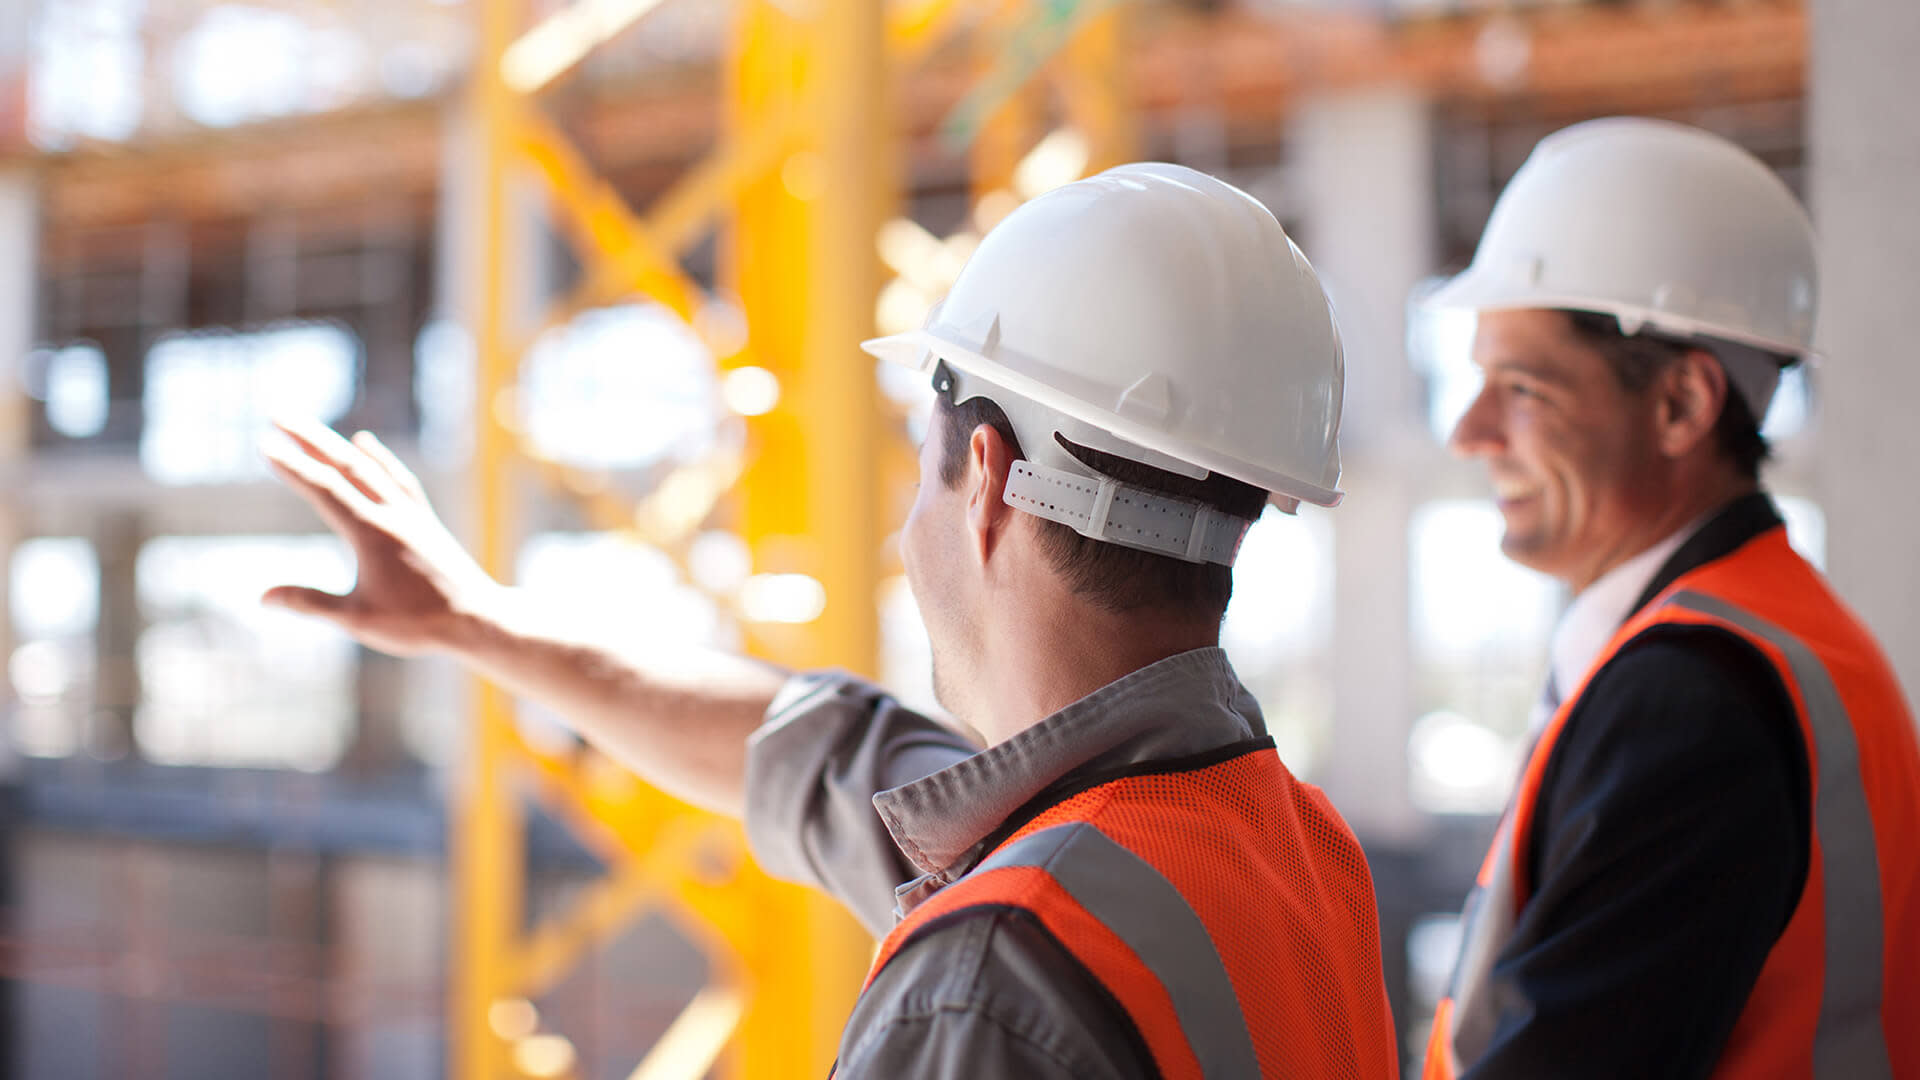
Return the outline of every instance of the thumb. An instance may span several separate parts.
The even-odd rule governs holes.
[[[279,607],[300,614],[320,616],[342,622],[349,613],[348,597],[338,595],[311,588],[292,586],[280,586],[269,589],[261,596],[263,605]]]

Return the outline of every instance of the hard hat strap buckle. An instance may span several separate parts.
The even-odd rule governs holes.
[[[1064,524],[1093,539],[1170,556],[1186,561],[1233,565],[1243,536],[1252,522],[1191,501],[1164,495],[1101,475],[1086,475],[1018,459],[1010,470],[1002,501],[1018,510]]]

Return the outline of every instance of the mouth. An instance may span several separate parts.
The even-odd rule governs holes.
[[[1528,482],[1496,479],[1493,483],[1493,494],[1496,505],[1503,510],[1519,506],[1536,498],[1540,492],[1538,486]]]

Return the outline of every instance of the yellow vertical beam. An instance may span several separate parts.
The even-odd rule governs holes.
[[[747,321],[748,351],[754,362],[776,374],[784,391],[780,407],[749,421],[753,462],[740,486],[740,523],[758,571],[799,572],[804,571],[805,493],[793,467],[806,453],[801,414],[792,407],[792,391],[803,366],[799,336],[807,313],[810,283],[798,270],[807,237],[801,197],[818,184],[818,155],[805,132],[775,168],[742,188],[723,246],[723,284],[737,296]],[[801,23],[781,5],[765,0],[742,0],[737,5],[727,71],[726,136],[792,122],[800,115]],[[758,628],[750,637],[755,650],[798,665],[807,663],[791,637],[770,635],[771,628]]]
[[[858,344],[872,335],[882,274],[876,243],[879,226],[894,214],[897,200],[892,109],[887,108],[888,78],[883,0],[821,0],[813,34],[807,100],[817,127],[822,180],[809,205],[812,228],[805,276],[813,285],[804,341],[804,374],[795,396],[811,423],[807,484],[810,529],[821,549],[820,574],[828,599],[817,629],[828,662],[877,675],[879,647],[878,615],[881,404],[872,360]],[[865,937],[838,905],[814,893],[803,897],[811,953],[803,974],[814,985],[806,1004],[816,1060],[830,1060],[865,965]]]
[[[1066,107],[1069,121],[1087,137],[1090,151],[1086,172],[1092,174],[1134,159],[1138,153],[1139,138],[1137,121],[1126,86],[1125,71],[1126,37],[1133,8],[1131,3],[1117,2],[1092,17],[1076,31],[1065,52]]]
[[[511,703],[499,689],[481,680],[475,687],[479,712],[454,798],[453,866],[455,923],[448,1020],[449,1074],[462,1080],[496,1080],[505,1074],[503,1046],[488,1026],[489,1006],[504,992],[511,947],[521,921],[524,857],[520,814],[506,780],[512,741]],[[508,469],[513,451],[511,437],[495,416],[494,405],[515,377],[515,358],[507,343],[505,275],[514,264],[509,246],[505,183],[513,103],[501,81],[499,60],[514,30],[517,0],[481,0],[479,39],[468,92],[465,134],[469,141],[468,181],[476,185],[467,227],[481,253],[469,285],[464,314],[472,323],[477,368],[476,441],[470,475],[477,555],[483,567],[505,581],[510,575],[512,507]]]
[[[809,206],[813,230],[805,269],[813,288],[804,341],[805,373],[795,396],[813,422],[808,487],[813,532],[820,540],[828,602],[817,629],[838,662],[872,674],[878,651],[877,611],[873,596],[878,573],[876,462],[880,436],[880,402],[871,358],[860,350],[859,342],[872,335],[881,274],[875,239],[892,206],[891,117],[884,105],[886,90],[882,0],[822,0],[814,32],[809,101],[818,130],[821,182]]]
[[[892,119],[885,105],[885,64],[880,0],[825,0],[805,10],[761,0],[745,0],[738,12],[728,77],[728,120],[733,138],[766,125],[798,121],[794,149],[772,173],[740,190],[722,268],[747,317],[751,361],[776,373],[783,387],[780,407],[750,422],[753,462],[740,487],[740,521],[758,572],[810,573],[826,587],[827,607],[810,625],[752,627],[751,644],[762,655],[800,667],[839,666],[871,674],[878,665],[877,452],[881,416],[870,361],[857,347],[871,333],[880,278],[874,237],[893,200],[889,153]],[[730,1061],[734,1077],[820,1076],[831,1062],[871,944],[833,901],[807,891],[769,886],[741,950],[741,972],[755,984]]]
[[[1041,85],[1030,83],[1015,90],[985,117],[968,150],[971,194],[976,204],[984,197],[995,192],[1012,192],[1015,168],[1038,139],[1042,125]],[[1029,13],[1028,0],[995,0],[989,21],[978,33],[979,48],[973,63],[980,80],[992,79],[1004,60],[1003,51]],[[979,222],[984,227],[995,222]],[[1002,206],[1000,214],[1010,207]]]

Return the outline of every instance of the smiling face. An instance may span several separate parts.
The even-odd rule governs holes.
[[[1484,461],[1505,526],[1502,550],[1518,563],[1567,581],[1576,591],[1642,547],[1649,522],[1662,514],[1664,468],[1658,446],[1656,395],[1630,392],[1621,384],[1599,351],[1576,340],[1563,313],[1544,309],[1482,313],[1474,344],[1474,358],[1485,383],[1457,425],[1449,444],[1457,453]]]

